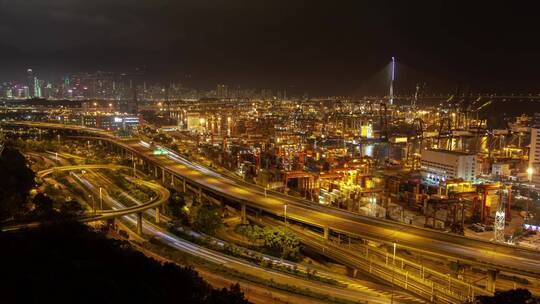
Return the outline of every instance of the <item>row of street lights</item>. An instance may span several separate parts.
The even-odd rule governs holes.
[[[102,191],[102,187],[99,187],[99,191],[100,205],[100,210],[103,210],[103,204]],[[90,194],[90,195],[87,196],[92,199],[92,204],[93,212],[95,215],[96,211],[94,197],[94,196]]]

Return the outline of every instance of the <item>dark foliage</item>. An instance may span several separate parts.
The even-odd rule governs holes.
[[[192,269],[179,267],[173,264],[161,264],[132,249],[124,242],[107,239],[102,235],[89,230],[86,226],[71,222],[65,222],[32,230],[6,233],[0,233],[0,243],[3,247],[0,251],[0,268],[4,281],[0,288],[3,303],[174,303],[248,303],[237,285],[229,289],[214,289],[207,283]]]
[[[30,190],[34,185],[34,174],[31,169],[26,166],[26,160],[22,154],[19,151],[8,146],[5,148],[0,157],[0,221],[9,217],[17,215],[24,212],[24,203],[28,196]]]
[[[194,218],[194,228],[205,233],[209,234],[213,234],[217,229],[221,228],[223,224],[222,221],[219,208],[215,206],[203,204],[198,209],[196,214]]]
[[[84,208],[80,205],[78,201],[74,200],[69,200],[60,206],[60,213],[64,215],[64,216],[73,217],[79,216],[84,213]]]
[[[481,296],[477,297],[475,303],[482,304],[535,304],[539,302],[535,299],[534,299],[532,295],[528,290],[524,289],[517,289],[513,290],[510,290],[502,292],[496,292],[495,296],[491,297],[485,296]]]
[[[174,189],[170,188],[169,190],[171,195],[166,205],[166,210],[167,214],[171,215],[174,219],[178,220],[181,224],[186,225],[190,224],[186,207],[186,203],[183,195],[179,193]]]
[[[51,218],[54,212],[53,208],[54,202],[51,198],[46,195],[42,193],[38,193],[32,200],[34,205],[35,205],[35,210],[34,208],[33,213],[35,213],[36,217],[40,219],[44,219]]]

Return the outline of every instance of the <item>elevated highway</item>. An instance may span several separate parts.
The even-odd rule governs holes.
[[[78,221],[84,223],[106,220],[120,217],[136,213],[138,218],[137,225],[138,232],[142,232],[142,213],[149,209],[155,209],[157,210],[167,202],[170,196],[169,190],[155,183],[150,182],[138,179],[133,179],[133,182],[143,185],[153,190],[157,195],[149,201],[143,204],[116,210],[100,210],[92,214],[86,214],[75,219]],[[129,170],[132,168],[116,165],[96,165],[79,165],[55,167],[38,172],[37,175],[39,178],[43,178],[55,172],[66,171],[100,169],[125,169]],[[42,224],[41,222],[31,222],[33,223],[28,223],[3,227],[2,230],[7,231],[15,230],[19,229],[36,227]]]
[[[26,122],[3,123],[15,127],[31,127],[70,131],[74,134],[85,135],[107,141],[141,161],[165,181],[166,177],[174,185],[186,189],[186,184],[190,185],[201,195],[203,191],[227,198],[240,203],[244,212],[246,205],[254,209],[274,215],[283,217],[286,209],[287,218],[316,227],[320,227],[325,237],[334,232],[354,237],[368,239],[392,245],[395,243],[397,247],[451,260],[457,260],[482,267],[490,271],[502,271],[540,278],[540,252],[533,250],[466,237],[365,216],[337,209],[321,206],[308,201],[271,191],[265,192],[263,188],[218,173],[200,165],[189,161],[171,151],[166,155],[154,155],[148,144],[137,140],[121,140],[104,131],[76,126]]]

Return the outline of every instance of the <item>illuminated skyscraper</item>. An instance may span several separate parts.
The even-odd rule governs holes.
[[[37,98],[41,98],[42,96],[41,82],[40,81],[37,77],[34,77],[34,83],[33,87],[34,87],[33,97]]]
[[[218,84],[217,87],[216,94],[218,98],[227,98],[228,96],[228,86],[223,84]]]
[[[35,88],[34,90],[35,82],[35,81],[32,69],[27,69],[27,77],[28,95],[25,97],[29,98],[33,98],[35,95],[34,96]]]

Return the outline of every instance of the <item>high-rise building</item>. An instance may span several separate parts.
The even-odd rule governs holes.
[[[223,84],[218,84],[217,87],[216,94],[218,98],[227,98],[228,96],[228,86]]]
[[[42,96],[42,84],[40,80],[36,77],[34,77],[34,88],[33,97],[37,98],[41,98]]]
[[[531,182],[535,189],[540,190],[540,128],[531,128],[531,138],[529,154],[529,166],[532,170],[532,174],[528,177],[531,178]]]
[[[531,127],[536,128],[540,128],[540,113],[538,112],[537,112],[533,114],[532,118]]]
[[[34,90],[35,82],[35,81],[32,69],[27,69],[27,77],[28,95],[25,97],[29,98],[33,98],[34,96],[35,88]]]
[[[47,98],[49,99],[54,97],[53,83],[48,83],[42,82],[42,97]]]
[[[20,98],[30,98],[30,90],[28,86],[24,86],[24,87],[18,89],[18,92],[17,97]]]

